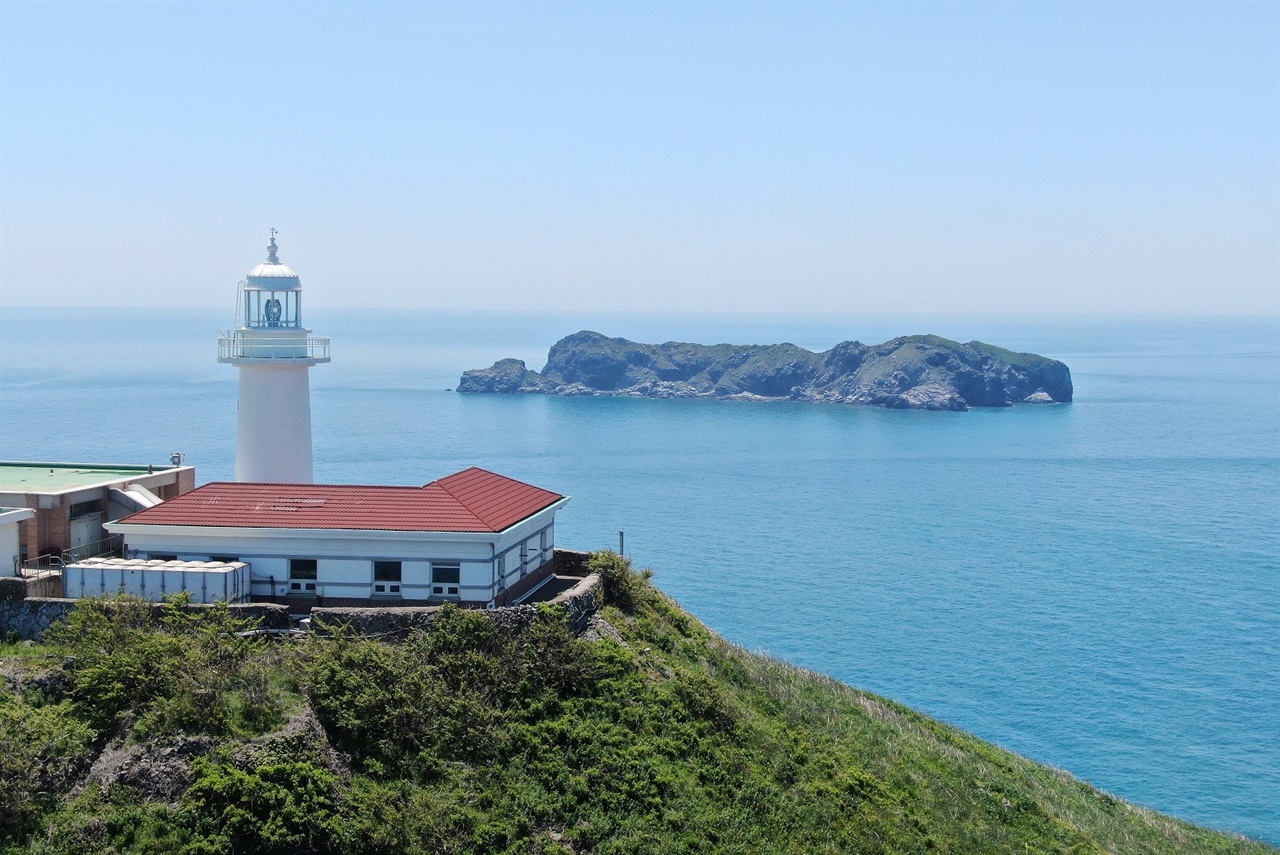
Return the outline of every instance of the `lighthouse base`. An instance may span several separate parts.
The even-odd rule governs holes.
[[[249,365],[239,360],[239,388],[235,480],[239,482],[313,483],[308,365]]]

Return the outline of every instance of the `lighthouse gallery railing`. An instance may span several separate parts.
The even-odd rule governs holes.
[[[286,338],[258,338],[234,336],[218,338],[219,359],[256,358],[326,360],[330,358],[330,337]]]

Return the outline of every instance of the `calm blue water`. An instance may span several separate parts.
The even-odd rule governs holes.
[[[727,638],[886,695],[1138,802],[1202,823],[1280,843],[1280,340],[1276,320],[1115,319],[558,317],[315,312],[308,321],[334,339],[334,363],[312,371],[317,481],[419,484],[473,463],[574,496],[560,518],[559,545],[583,548],[615,546],[621,529],[633,559],[656,570],[658,584]],[[1069,363],[1077,389],[1074,405],[958,413],[891,412],[821,405],[459,395],[449,392],[461,371],[513,354],[540,368],[550,342],[583,326],[647,341],[792,342],[819,350],[847,337],[874,343],[899,334],[928,332],[1052,355]],[[0,318],[0,458],[163,463],[172,450],[186,451],[202,482],[232,477],[236,372],[214,362],[215,330],[229,321],[218,313],[4,310]]]

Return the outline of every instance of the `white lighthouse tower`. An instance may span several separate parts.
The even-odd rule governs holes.
[[[313,473],[309,389],[309,368],[318,363],[329,362],[329,337],[314,337],[301,321],[301,284],[297,273],[277,259],[276,230],[272,228],[266,261],[256,266],[239,286],[235,329],[220,336],[218,362],[233,364],[239,368],[239,386],[235,480],[242,482],[313,483]]]

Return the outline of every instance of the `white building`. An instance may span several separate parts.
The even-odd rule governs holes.
[[[21,562],[21,544],[19,524],[35,518],[36,510],[28,508],[18,508],[0,507],[0,576],[18,576]]]
[[[476,605],[505,605],[517,602],[552,578],[555,514],[570,498],[475,467],[419,487],[242,483],[212,483],[106,526],[113,534],[123,534],[127,558],[163,561],[206,561],[249,564],[252,599],[286,601],[301,613],[316,604],[331,606],[414,605],[454,601]]]
[[[235,479],[240,482],[312,483],[313,479],[309,386],[309,370],[312,365],[329,361],[329,338],[312,336],[312,330],[303,327],[301,313],[302,288],[297,273],[278,260],[275,233],[272,228],[266,261],[256,266],[239,286],[236,329],[220,337],[218,361],[239,367],[239,387]]]

